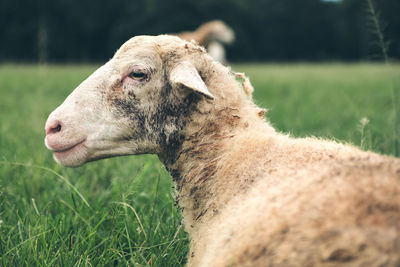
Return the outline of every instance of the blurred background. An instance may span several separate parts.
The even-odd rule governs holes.
[[[99,0],[95,1],[85,0],[76,1],[66,0],[0,0],[0,62],[103,62],[111,57],[119,46],[132,36],[144,34],[154,35],[195,29],[202,23],[215,19],[224,20],[236,33],[236,42],[227,48],[227,57],[231,62],[252,61],[344,61],[379,60],[382,54],[380,49],[375,46],[377,38],[366,0],[250,0],[203,0],[199,1],[179,0]],[[390,58],[400,59],[400,0],[376,0],[375,4],[380,13],[380,20],[386,40],[390,42],[388,53]]]

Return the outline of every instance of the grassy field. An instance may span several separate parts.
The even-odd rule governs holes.
[[[180,214],[175,204],[171,180],[156,157],[151,155],[114,158],[91,163],[76,169],[68,169],[57,165],[43,143],[45,122],[48,115],[78,84],[98,66],[49,66],[45,67],[14,65],[0,65],[0,266],[107,266],[111,265],[130,266],[183,266],[189,240],[180,223]],[[382,153],[399,155],[398,136],[396,126],[400,126],[399,115],[400,65],[394,65],[389,68],[378,64],[302,64],[288,65],[266,64],[234,65],[234,70],[247,73],[254,85],[256,103],[269,109],[268,117],[275,127],[296,136],[308,136],[313,135],[337,139]]]

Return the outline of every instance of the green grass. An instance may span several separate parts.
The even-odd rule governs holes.
[[[180,224],[180,214],[175,204],[170,178],[155,156],[148,155],[116,158],[90,163],[80,168],[70,169],[58,166],[53,160],[51,154],[44,146],[44,124],[49,113],[86,77],[94,70],[97,66],[49,66],[45,67],[14,65],[0,65],[0,266],[107,266],[111,265],[130,266],[184,266],[188,245],[188,238]],[[377,64],[306,64],[284,65],[247,64],[234,66],[235,70],[247,73],[255,88],[255,99],[258,104],[269,109],[268,116],[274,127],[297,136],[313,135],[343,140],[381,153],[394,154],[396,141],[394,116],[393,101],[399,106],[397,94],[392,95],[393,89],[397,92],[400,88],[400,65],[395,65],[390,68]],[[365,117],[370,123],[362,127],[360,120]]]

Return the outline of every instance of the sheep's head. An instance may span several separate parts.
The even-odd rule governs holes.
[[[72,167],[81,165],[86,162],[102,158],[121,155],[148,153],[162,153],[166,146],[179,142],[182,137],[180,133],[185,123],[183,114],[190,112],[191,107],[198,101],[211,101],[214,97],[205,85],[196,68],[196,62],[211,60],[202,49],[194,44],[183,41],[179,38],[164,35],[155,37],[145,36],[135,37],[126,42],[117,52],[111,60],[97,70],[77,87],[58,108],[51,113],[45,126],[46,132],[45,145],[53,151],[55,160],[62,165]]]
[[[210,41],[214,41],[221,42],[225,44],[232,44],[235,40],[235,35],[233,30],[226,24],[222,21],[218,20],[216,20],[205,24],[204,26],[210,28]]]

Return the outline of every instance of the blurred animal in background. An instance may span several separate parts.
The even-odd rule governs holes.
[[[182,39],[189,41],[194,40],[200,45],[206,48],[207,52],[217,61],[226,65],[227,64],[225,48],[224,45],[229,45],[233,43],[235,39],[235,34],[232,28],[227,25],[227,24],[220,20],[214,20],[205,23],[199,26],[195,31],[191,32],[188,31],[174,34]]]

